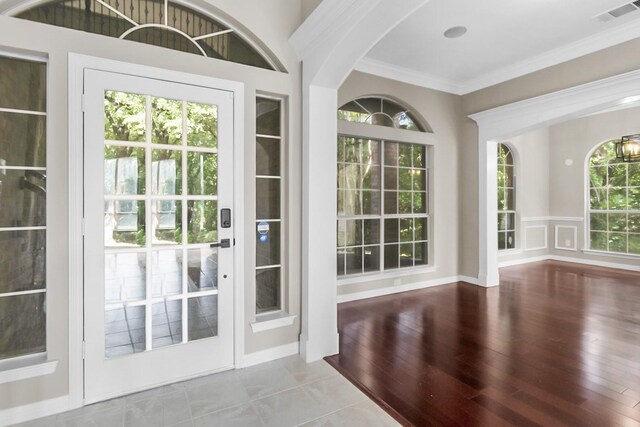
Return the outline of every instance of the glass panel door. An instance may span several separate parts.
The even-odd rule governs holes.
[[[229,92],[112,73],[86,71],[85,154],[85,216],[87,233],[85,239],[85,333],[87,337],[86,390],[88,399],[92,402],[204,372],[232,366],[233,248],[212,247],[220,238],[233,239],[233,228],[220,228],[219,208],[231,208],[233,203],[233,169],[232,97]],[[133,368],[149,372],[133,380],[125,376]],[[193,358],[196,363],[184,364]]]

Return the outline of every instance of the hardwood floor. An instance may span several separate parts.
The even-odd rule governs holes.
[[[550,261],[501,269],[501,287],[485,289],[462,282],[416,291],[340,304],[338,310],[340,354],[325,359],[404,425],[422,425],[615,426],[640,425],[640,273]]]

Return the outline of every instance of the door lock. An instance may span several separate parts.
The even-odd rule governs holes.
[[[230,248],[231,244],[230,243],[230,239],[221,239],[218,243],[214,243],[210,244],[210,247],[213,248],[218,248],[216,247],[225,248]]]

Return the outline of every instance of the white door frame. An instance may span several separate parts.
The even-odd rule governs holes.
[[[68,65],[69,146],[69,240],[69,398],[70,410],[84,405],[83,338],[83,306],[84,302],[83,291],[84,270],[83,265],[83,157],[83,101],[84,69],[92,69],[157,79],[230,91],[234,93],[234,121],[233,125],[234,139],[234,198],[233,221],[235,221],[234,272],[234,365],[237,369],[243,366],[244,350],[244,262],[243,254],[244,225],[244,83],[237,82],[100,58],[70,53]]]
[[[580,85],[469,115],[478,124],[478,191],[479,239],[478,246],[479,266],[478,281],[480,286],[497,286],[499,282],[497,247],[497,163],[496,146],[499,141],[537,129],[547,127],[586,115],[614,107],[619,107],[636,102],[640,99],[640,70],[626,73]]]

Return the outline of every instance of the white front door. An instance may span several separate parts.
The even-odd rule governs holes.
[[[190,377],[233,367],[233,226],[231,222],[233,203],[233,92],[104,71],[84,70],[84,286],[85,402],[90,403]]]

